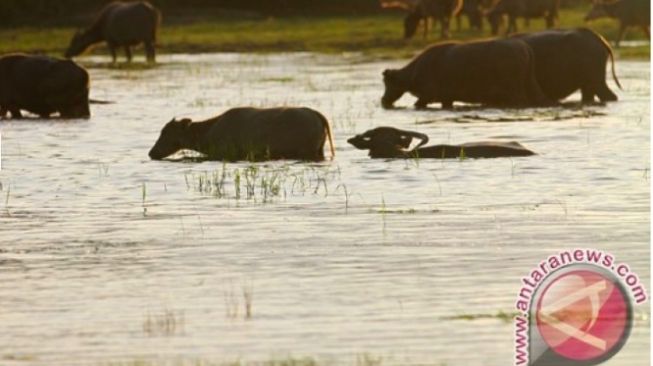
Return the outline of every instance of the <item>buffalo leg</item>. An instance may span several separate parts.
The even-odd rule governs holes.
[[[642,28],[646,35],[649,40],[650,40],[650,30],[649,26],[643,26]]]
[[[428,104],[428,102],[424,99],[419,99],[414,103],[415,108],[420,109],[426,109]]]
[[[11,108],[10,111],[12,118],[18,119],[22,119],[23,117],[23,116],[19,108]]]
[[[423,26],[424,24],[423,33],[423,39],[427,39],[428,35],[429,27],[429,17],[425,17],[424,19],[423,17]]]
[[[593,89],[588,87],[582,87],[581,90],[582,99],[582,103],[586,104],[590,104],[594,103],[594,97],[595,93]]]
[[[441,38],[444,39],[448,39],[450,35],[449,32],[450,20],[451,19],[447,17],[443,17],[440,21],[441,25]]]
[[[509,18],[509,22],[506,34],[517,32],[517,21],[515,16],[510,15]]]
[[[551,15],[550,15],[546,17],[546,25],[547,29],[550,29],[554,27],[555,18]]]
[[[112,57],[112,63],[115,64],[117,60],[116,48],[115,47],[113,44],[108,44],[108,46],[110,53]]]
[[[150,41],[146,42],[145,41],[145,45],[146,57],[148,62],[152,63],[156,62],[156,53],[154,43]]]
[[[126,58],[127,58],[127,62],[130,63],[132,62],[132,58],[133,58],[132,52],[130,46],[126,46],[124,47]]]
[[[8,112],[8,111],[5,107],[1,107],[0,105],[0,119],[5,118]]]
[[[616,42],[616,47],[620,47],[620,43],[623,38],[625,34],[626,29],[626,25],[622,22],[620,25],[620,27]]]
[[[445,100],[441,102],[441,104],[443,109],[449,109],[447,110],[453,109],[453,101],[451,100]]]
[[[602,102],[606,102],[617,101],[618,99],[617,95],[615,94],[603,83],[603,85],[599,87],[596,94],[598,97]]]

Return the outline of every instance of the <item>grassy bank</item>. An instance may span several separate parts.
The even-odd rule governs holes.
[[[421,35],[410,41],[402,40],[402,13],[387,13],[389,14],[352,17],[288,18],[249,19],[214,19],[167,16],[160,32],[159,48],[161,53],[234,52],[282,52],[305,51],[326,53],[359,52],[380,57],[408,57],[428,44],[437,40],[438,30],[433,31],[428,40],[423,40]],[[22,27],[13,29],[0,29],[0,53],[18,52],[41,53],[61,55],[75,29],[70,27],[35,28]],[[582,19],[589,8],[562,9],[559,27],[588,26],[612,40],[616,37],[617,25],[615,20],[605,19],[586,24]],[[616,49],[617,57],[635,59],[649,59],[651,47],[645,41],[645,45]],[[488,27],[482,32],[467,29],[467,20],[463,19],[462,30],[458,30],[454,20],[451,33],[455,39],[472,39],[490,36]],[[626,40],[645,40],[643,33],[633,28],[626,36]],[[544,29],[544,20],[533,20],[528,31]],[[104,46],[100,46],[93,52],[106,53]],[[523,31],[523,22],[518,22]]]

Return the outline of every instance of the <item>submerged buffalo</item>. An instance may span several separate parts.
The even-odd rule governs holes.
[[[379,127],[348,139],[349,143],[358,149],[369,150],[370,158],[434,158],[439,159],[462,158],[491,158],[529,156],[536,154],[516,142],[479,142],[456,145],[436,145],[423,147],[429,140],[428,136],[418,132],[406,131],[390,127]],[[417,146],[411,150],[407,150],[410,146],[414,138],[420,140]]]
[[[143,43],[145,48],[146,55],[148,62],[155,62],[155,47],[157,32],[160,21],[160,12],[147,2],[113,2],[105,6],[93,24],[86,30],[75,34],[65,54],[68,59],[81,54],[92,45],[105,41],[111,53],[113,62],[116,63],[116,49],[120,47],[124,48],[128,62],[132,59],[131,47]]]
[[[610,58],[612,69],[612,75],[617,85],[621,88],[620,84],[615,72],[613,51],[607,41],[601,36],[586,28],[567,30],[551,30],[535,33],[514,35],[513,37],[524,40],[532,49],[535,55],[535,71],[538,82],[546,96],[553,100],[562,100],[580,88],[583,102],[588,103],[593,102],[596,95],[602,102],[617,101],[617,97],[607,86],[605,77],[607,60]]]
[[[202,122],[193,122],[189,119],[173,120],[165,125],[157,141],[148,154],[153,161],[163,159],[183,149],[193,150],[204,154],[208,160],[221,160],[234,161],[245,160],[254,161],[286,159],[319,161],[324,159],[324,144],[328,138],[332,157],[335,154],[331,130],[328,120],[317,111],[307,108],[271,108],[267,109],[249,108],[234,108],[221,115]]]
[[[21,54],[12,54],[0,58],[0,117],[5,117],[9,111],[13,118],[22,118],[21,109],[38,115],[43,118],[47,118],[51,115],[58,112],[62,118],[86,118],[90,117],[89,98],[89,75],[87,71],[72,61],[40,56],[32,56]]]
[[[606,2],[596,0],[592,8],[585,18],[586,21],[607,17],[618,19],[620,23],[619,33],[615,43],[618,48],[628,27],[640,27],[650,40],[650,0],[621,0]]]
[[[518,39],[500,39],[496,40],[470,42],[466,43],[452,42],[437,44],[428,48],[416,57],[404,68],[396,70],[389,69],[383,72],[385,91],[381,101],[384,108],[392,108],[395,101],[407,92],[418,98],[415,104],[416,108],[425,108],[429,103],[441,102],[443,108],[452,108],[455,101],[510,107],[526,107],[552,104],[542,92],[535,76],[535,63],[533,51],[526,43]]]
[[[506,32],[507,34],[518,31],[516,21],[518,17],[524,17],[527,23],[531,18],[545,17],[547,28],[552,28],[558,18],[559,6],[559,0],[499,0],[493,8],[488,11],[488,20],[491,26],[492,34],[497,36],[502,19],[504,15],[508,15],[508,26]]]

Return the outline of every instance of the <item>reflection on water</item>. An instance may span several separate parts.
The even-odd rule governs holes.
[[[649,63],[621,62],[616,66],[625,91],[618,91],[621,102],[602,106],[510,111],[469,109],[416,111],[411,108],[389,111],[380,109],[381,72],[389,62],[362,62],[354,56],[330,57],[305,54],[256,56],[232,55],[169,56],[155,69],[104,68],[100,59],[87,59],[93,79],[92,97],[116,103],[93,105],[93,119],[86,121],[1,121],[3,155],[0,198],[0,364],[73,365],[145,360],[184,360],[245,361],[307,356],[328,363],[355,363],[363,357],[382,358],[384,364],[406,363],[504,365],[512,361],[513,328],[508,321],[522,276],[545,256],[564,248],[593,247],[609,251],[631,266],[649,287],[649,118]],[[239,105],[263,106],[304,105],[322,111],[333,123],[337,148],[336,160],[317,164],[278,162],[252,165],[211,162],[154,162],[146,157],[162,126],[173,117],[207,118]],[[489,139],[516,140],[540,155],[526,158],[452,161],[373,161],[346,143],[347,137],[384,124],[427,133],[433,143],[458,143]],[[649,358],[649,315],[646,307],[638,307],[633,335],[621,353],[605,365],[641,364]],[[407,95],[397,105],[410,106],[415,101]]]

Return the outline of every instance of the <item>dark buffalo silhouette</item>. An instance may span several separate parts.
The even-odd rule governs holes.
[[[370,158],[433,158],[438,159],[461,158],[491,158],[529,156],[536,154],[516,142],[478,142],[455,145],[436,145],[423,147],[429,140],[428,136],[417,132],[401,130],[391,127],[379,127],[348,139],[348,143],[361,150],[369,150]],[[414,138],[420,140],[417,146],[411,150],[407,150],[410,146]]]
[[[457,23],[457,28],[459,31],[462,27],[462,17],[466,16],[468,20],[469,26],[472,29],[479,30],[483,29],[484,6],[487,1],[477,0],[464,0],[463,5],[461,11],[457,15],[456,19]]]
[[[620,24],[618,36],[616,40],[616,45],[618,48],[627,28],[632,27],[640,27],[650,40],[650,0],[616,0],[618,1],[608,2],[595,1],[593,6],[585,18],[586,21],[607,17],[618,19]]]
[[[416,32],[420,22],[424,21],[424,39],[428,34],[428,25],[431,18],[440,23],[441,27],[441,38],[445,39],[449,37],[449,31],[451,18],[459,13],[463,5],[463,0],[420,0],[412,11],[408,14],[404,20],[404,37],[408,39],[412,38]]]
[[[63,60],[41,56],[32,56],[21,54],[12,54],[0,58],[0,117],[5,117],[9,111],[13,118],[22,118],[21,109],[38,115],[43,118],[47,118],[51,115],[58,112],[62,118],[86,118],[90,117],[89,98],[89,76],[86,70],[70,60]]]
[[[165,125],[157,141],[149,153],[150,158],[156,160],[163,159],[183,149],[193,150],[204,154],[208,160],[224,160],[231,161],[248,160],[253,161],[286,159],[309,160],[317,161],[325,159],[323,150],[326,139],[329,140],[332,157],[334,153],[334,146],[329,122],[321,113],[308,108],[277,108],[261,109],[248,107],[231,109],[223,114],[205,121],[192,123],[191,119],[173,120]]]
[[[384,108],[392,108],[394,102],[407,92],[418,98],[415,104],[416,108],[423,108],[432,103],[441,102],[443,108],[452,108],[454,101],[501,106],[522,107],[552,104],[542,92],[535,77],[535,63],[533,51],[526,43],[518,39],[500,39],[462,43],[458,42],[445,42],[430,47],[417,56],[404,68],[396,70],[385,70],[383,74],[385,91],[381,101]]]
[[[488,11],[487,15],[491,28],[492,34],[497,35],[504,15],[508,15],[508,26],[506,30],[506,34],[512,33],[517,31],[517,26],[516,21],[518,17],[524,17],[527,23],[532,18],[544,17],[545,19],[547,28],[553,28],[557,19],[559,11],[559,0],[499,0],[493,8]]]
[[[544,94],[551,100],[562,100],[577,90],[581,90],[583,102],[593,102],[596,95],[602,102],[615,101],[619,98],[607,87],[605,76],[607,60],[610,58],[612,69],[612,75],[617,85],[621,88],[620,84],[615,72],[613,51],[607,41],[600,35],[586,28],[579,28],[568,30],[550,30],[534,33],[512,35],[530,45],[535,55],[535,74]]]
[[[160,21],[160,12],[147,2],[112,2],[104,7],[95,21],[87,30],[76,32],[65,54],[68,59],[81,54],[92,45],[105,41],[111,53],[113,62],[116,63],[116,49],[120,47],[124,48],[128,62],[132,60],[131,47],[143,43],[145,48],[146,56],[149,62],[155,62],[155,47],[157,32]]]

